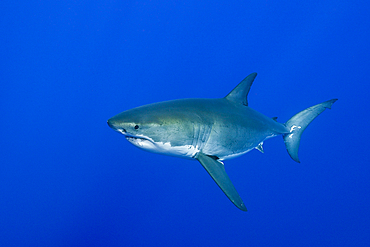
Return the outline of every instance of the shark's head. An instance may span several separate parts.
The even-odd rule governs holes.
[[[147,149],[154,144],[153,135],[155,131],[160,129],[161,123],[158,118],[155,118],[154,112],[149,110],[144,106],[125,111],[109,119],[107,122],[110,127],[116,131],[124,135],[127,140],[136,146],[141,147],[139,148]]]
[[[194,156],[195,149],[191,146],[193,138],[193,126],[183,119],[186,119],[187,112],[179,112],[175,106],[171,108],[167,102],[162,102],[139,107],[125,111],[109,119],[107,124],[114,130],[124,135],[129,142],[138,147],[147,151],[169,155],[191,157],[189,156]]]

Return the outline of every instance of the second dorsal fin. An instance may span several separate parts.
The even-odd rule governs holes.
[[[226,99],[238,104],[242,104],[246,106],[248,106],[248,102],[247,97],[250,90],[250,88],[254,80],[257,75],[257,73],[253,73],[249,75],[238,84],[225,98]]]

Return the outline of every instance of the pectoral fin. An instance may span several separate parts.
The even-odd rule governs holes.
[[[219,161],[213,157],[208,156],[202,153],[199,153],[196,158],[202,165],[211,176],[217,184],[226,195],[231,201],[236,206],[240,209],[244,211],[248,211],[247,210],[243,202],[232,183],[230,179],[226,173],[223,163]]]

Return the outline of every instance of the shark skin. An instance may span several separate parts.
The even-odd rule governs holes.
[[[331,105],[338,99],[333,99],[311,107],[298,113],[285,123],[278,123],[275,118],[270,118],[248,107],[247,95],[257,74],[253,72],[241,82],[224,98],[208,99],[181,99],[149,104],[125,111],[109,119],[107,124],[114,130],[124,135],[130,143],[146,151],[189,159],[198,160],[212,178],[234,205],[244,211],[248,211],[227,174],[222,161],[238,157],[254,149],[263,152],[263,143],[266,139],[282,135],[288,152],[292,159],[299,163],[298,150],[301,134],[311,121],[327,108],[331,108]]]

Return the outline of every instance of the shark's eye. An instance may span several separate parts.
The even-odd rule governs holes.
[[[139,127],[140,126],[136,125],[135,124],[134,129],[139,129]]]

